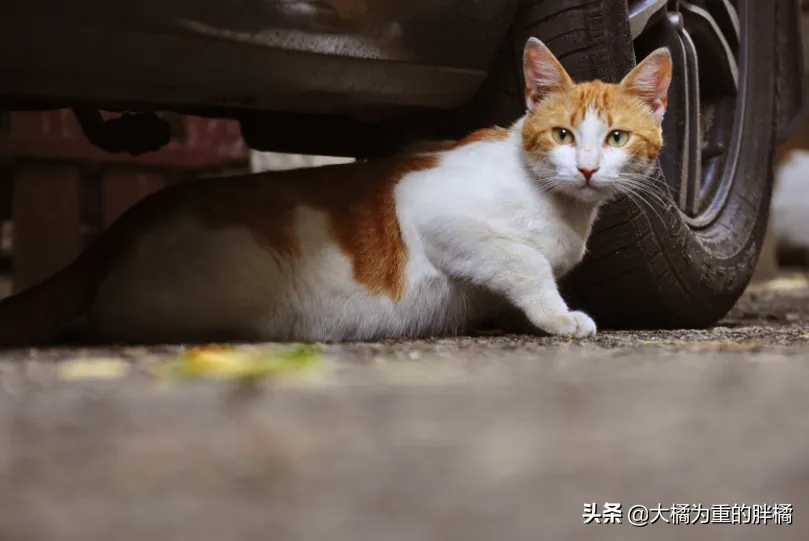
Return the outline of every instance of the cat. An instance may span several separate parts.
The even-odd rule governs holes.
[[[598,207],[618,194],[632,190],[653,171],[662,142],[661,126],[672,69],[671,55],[665,47],[652,52],[616,85],[597,81],[575,83],[545,44],[531,37],[523,51],[526,113],[511,126],[482,129],[454,143],[371,161],[216,179],[203,179],[165,189],[134,205],[73,263],[43,283],[0,302],[0,345],[11,346],[45,342],[77,320],[86,320],[95,340],[124,343],[232,341],[341,341],[450,335],[466,332],[482,320],[508,308],[520,310],[536,329],[551,334],[585,338],[596,333],[596,324],[586,313],[570,310],[558,291],[557,280],[581,261]]]

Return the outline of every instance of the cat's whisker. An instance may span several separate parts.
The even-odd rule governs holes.
[[[648,175],[640,173],[625,172],[621,174],[621,178],[631,178],[637,180],[641,180],[647,183],[657,186],[663,186],[667,185],[666,181],[662,178],[657,176]]]
[[[629,178],[623,177],[622,180],[622,185],[630,186],[649,194],[651,196],[656,198],[661,204],[665,206],[672,203],[669,192],[663,190],[656,186],[652,185]]]
[[[627,185],[635,187],[658,194],[662,195],[666,193],[659,185],[652,184],[643,180],[625,176],[621,176],[621,180],[617,183],[620,185]]]
[[[619,184],[627,185],[631,186],[662,196],[668,193],[657,186],[651,185],[642,181],[637,181],[639,180],[624,177]]]
[[[645,203],[646,205],[659,220],[662,224],[666,224],[666,222],[662,216],[657,208],[647,200],[640,193],[630,190],[626,190],[622,192],[628,199],[636,205],[639,209],[643,210],[643,206],[639,203]]]
[[[635,190],[626,190],[621,193],[629,193],[638,198],[648,205],[656,213],[658,213],[659,209],[666,209],[670,207],[662,203],[654,200],[649,197],[648,194],[644,194]]]
[[[664,198],[657,194],[650,192],[642,190],[644,189],[635,188],[632,192],[639,195],[643,195],[647,198],[654,200],[662,209],[667,209],[673,205],[672,201]]]
[[[631,178],[645,181],[645,182],[656,185],[665,184],[665,180],[657,177],[640,173],[625,172],[620,175],[626,178]]]
[[[551,177],[542,177],[536,182],[536,186],[542,190],[546,192],[552,193],[558,190],[559,183],[558,179]]]
[[[637,195],[630,191],[623,191],[622,193],[627,199],[629,201],[638,208],[645,213],[643,202],[648,204],[646,206],[651,208],[653,213],[657,214],[653,207],[652,207],[646,202],[641,199],[639,200]],[[658,214],[658,218],[662,219]]]
[[[563,190],[566,180],[563,178],[554,178],[549,181],[547,185],[548,191],[553,193],[554,192],[559,192]]]

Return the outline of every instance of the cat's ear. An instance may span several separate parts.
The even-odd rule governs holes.
[[[531,37],[526,44],[523,55],[523,65],[525,84],[525,94],[526,104],[529,110],[534,108],[549,92],[557,90],[568,91],[574,84],[561,64],[552,53],[548,47],[537,38]]]
[[[654,118],[659,125],[662,121],[667,103],[667,95],[672,76],[672,58],[668,48],[662,47],[652,52],[627,75],[620,84],[627,91],[642,99],[652,110]]]

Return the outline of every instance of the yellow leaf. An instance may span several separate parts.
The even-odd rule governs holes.
[[[284,351],[255,348],[238,348],[231,346],[212,345],[188,349],[168,366],[168,377],[231,379],[254,379],[286,372],[299,371],[315,367],[318,360],[317,350],[303,346]]]

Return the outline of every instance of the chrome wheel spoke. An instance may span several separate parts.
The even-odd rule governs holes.
[[[746,2],[755,0],[628,0],[630,30],[639,56],[661,46],[669,46],[674,62],[673,82],[669,92],[669,112],[664,119],[664,137],[670,141],[661,156],[661,164],[669,185],[676,193],[676,204],[692,227],[702,227],[713,220],[726,201],[736,163],[738,138],[737,109],[742,98],[743,87],[740,83],[740,65],[738,59],[742,54],[742,35]]]
[[[738,91],[738,66],[735,52],[738,48],[738,19],[729,15],[736,12],[726,0],[712,2],[711,6],[726,6],[714,12],[724,16],[724,26],[732,31],[730,37],[726,36],[720,24],[708,10],[684,1],[679,2],[680,9],[685,21],[685,25],[700,52],[706,73],[710,73],[711,79],[722,85],[724,91],[736,95]]]
[[[698,210],[702,176],[701,166],[702,136],[700,105],[699,62],[695,45],[689,33],[684,28],[680,33],[685,54],[685,105],[686,109],[683,147],[683,158],[679,191],[679,206],[687,215],[694,215]]]
[[[707,8],[715,20],[724,37],[734,52],[738,52],[740,41],[740,26],[738,14],[729,0],[719,0],[710,3]]]

